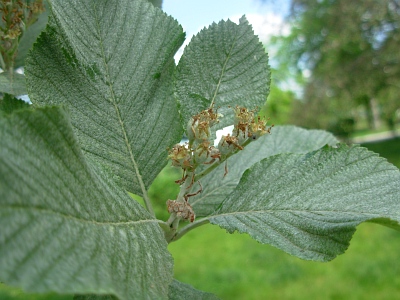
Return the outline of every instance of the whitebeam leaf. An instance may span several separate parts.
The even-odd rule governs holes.
[[[172,280],[172,258],[167,250],[167,246],[164,235],[157,222],[149,213],[110,180],[100,167],[90,166],[86,163],[72,131],[72,127],[63,109],[57,108],[44,108],[33,111],[23,110],[0,118],[0,138],[3,144],[0,150],[0,281],[10,285],[18,285],[31,292],[86,293],[114,294],[121,299],[140,299],[144,298],[161,299],[167,298],[169,284]]]
[[[228,173],[224,177],[225,169],[225,164],[222,164],[213,171],[201,179],[203,189],[202,193],[197,196],[190,198],[190,202],[195,211],[197,216],[207,216],[213,213],[231,191],[235,188],[244,172],[254,164],[265,158],[282,153],[306,153],[317,150],[326,145],[335,145],[339,142],[333,135],[325,131],[319,130],[308,130],[293,126],[277,126],[272,129],[271,135],[265,135],[246,146],[244,150],[239,152],[227,160],[227,165]],[[198,188],[196,184],[192,189],[194,193]]]
[[[210,222],[224,228],[231,233],[237,231],[248,234],[261,243],[268,243],[281,249],[288,253],[304,259],[326,261],[332,259],[346,250],[357,225],[365,221],[372,221],[400,230],[400,171],[382,158],[364,148],[342,146],[338,148],[326,148],[306,154],[282,154],[267,158],[255,164],[244,173],[237,187],[226,199],[216,213],[210,217]]]
[[[202,30],[193,38],[185,49],[177,67],[177,77],[176,90],[185,124],[194,115],[207,108],[213,103],[224,116],[216,127],[220,128],[233,124],[233,110],[227,107],[240,105],[252,108],[263,105],[269,93],[270,77],[268,62],[268,57],[263,46],[253,31],[251,26],[243,15],[238,25],[229,20],[213,24]]]
[[[45,32],[41,35],[27,59],[26,64],[27,85],[31,100],[35,105],[63,104],[69,107],[75,133],[86,156],[114,174],[114,179],[126,189],[138,195],[143,195],[151,183],[166,163],[167,147],[179,141],[182,135],[182,130],[176,101],[173,96],[174,54],[184,40],[184,34],[180,25],[174,19],[144,0],[93,0],[73,1],[53,0],[51,4],[51,15]]]

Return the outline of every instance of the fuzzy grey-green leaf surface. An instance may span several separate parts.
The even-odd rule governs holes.
[[[212,213],[221,203],[226,197],[237,185],[243,173],[255,163],[260,161],[265,158],[282,153],[305,153],[317,150],[325,145],[335,145],[339,142],[333,135],[325,131],[319,130],[308,130],[293,126],[275,126],[272,130],[270,135],[264,135],[257,140],[251,143],[232,157],[228,159],[227,165],[228,173],[224,177],[225,169],[225,164],[222,164],[213,171],[200,180],[203,187],[202,193],[189,199],[189,200],[195,211],[197,216],[206,216]],[[192,189],[194,191],[199,188],[195,185]]]
[[[228,107],[237,105],[246,106],[251,109],[264,104],[269,93],[270,75],[268,63],[268,57],[263,46],[253,31],[251,26],[243,15],[238,25],[229,20],[213,24],[196,34],[185,49],[177,67],[177,76],[176,91],[185,124],[194,115],[207,108],[213,103],[224,116],[215,128],[220,128],[233,124],[233,110]]]
[[[62,108],[44,108],[33,111],[21,110],[0,118],[0,138],[2,142],[0,149],[0,281],[10,285],[18,285],[31,292],[86,293],[116,294],[120,299],[162,299],[167,297],[168,287],[172,278],[172,259],[168,251],[163,232],[155,219],[126,193],[116,186],[101,167],[87,164],[73,133],[69,120]]]
[[[26,61],[26,71],[28,90],[32,101],[35,105],[62,104],[70,108],[72,125],[85,154],[90,160],[101,164],[106,170],[114,175],[114,180],[126,189],[138,195],[143,195],[151,183],[166,163],[167,148],[180,140],[182,133],[177,105],[173,95],[174,54],[184,40],[184,34],[181,27],[176,21],[145,0],[95,0],[71,1],[53,0],[51,4],[51,14],[46,30],[40,37]]]
[[[304,259],[326,261],[332,259],[346,250],[357,225],[365,221],[373,221],[400,230],[400,171],[378,155],[360,147],[348,147],[344,145],[338,148],[325,147],[320,150],[306,154],[281,154],[267,158],[255,164],[244,173],[237,187],[225,200],[219,209],[210,218],[211,224],[216,224],[230,232],[237,231],[248,234],[261,243],[268,243],[281,249],[288,253]]]

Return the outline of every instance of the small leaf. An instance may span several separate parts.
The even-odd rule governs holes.
[[[218,300],[219,298],[213,294],[205,292],[200,291],[193,288],[191,285],[180,282],[176,280],[173,280],[170,286],[169,295],[169,299],[172,300],[184,300],[188,299],[195,300]]]
[[[185,38],[182,29],[174,19],[144,0],[122,0],[114,1],[96,0],[72,1],[53,0],[51,5],[52,13],[46,30],[40,37],[26,61],[26,71],[29,94],[33,103],[38,105],[61,104],[68,106],[71,112],[71,120],[75,132],[85,154],[90,160],[100,164],[108,171],[114,174],[114,180],[129,191],[142,196],[156,176],[166,164],[167,148],[180,140],[182,133],[177,104],[173,96],[174,54]]]
[[[211,214],[237,185],[243,173],[254,164],[265,158],[282,153],[306,153],[317,150],[326,145],[336,145],[339,141],[331,134],[321,130],[308,130],[293,126],[277,126],[272,129],[271,135],[265,135],[246,146],[244,150],[239,152],[232,157],[228,159],[227,165],[228,173],[224,178],[225,168],[225,164],[222,164],[206,176],[201,179],[203,189],[202,193],[189,199],[191,204],[195,211],[197,216],[206,216]],[[193,191],[198,187],[195,184]]]
[[[75,138],[69,121],[63,109],[57,108],[44,108],[33,111],[29,110],[21,110],[0,119],[0,139],[2,143],[0,150],[0,280],[8,284],[21,286],[29,292],[86,293],[115,294],[121,299],[138,299],[146,297],[161,299],[167,297],[168,287],[172,279],[172,259],[169,253],[163,232],[155,219],[126,193],[117,187],[100,167],[86,163]]]
[[[327,261],[332,259],[346,250],[357,225],[362,222],[371,220],[400,230],[400,171],[382,158],[364,148],[342,146],[338,149],[326,147],[318,151],[306,154],[282,154],[267,158],[255,164],[244,173],[238,185],[222,204],[218,211],[210,218],[210,222],[224,228],[231,233],[236,230],[242,233],[247,233],[259,242],[270,244],[302,259]]]
[[[253,31],[251,26],[243,15],[238,25],[229,20],[220,22],[202,30],[193,38],[185,49],[177,68],[177,77],[176,90],[184,120],[184,125],[194,115],[207,108],[213,103],[220,108],[218,112],[224,115],[217,127],[221,128],[233,124],[233,110],[228,108],[229,105],[233,106],[240,105],[252,108],[263,105],[269,93],[270,75],[268,63],[268,57],[263,46]]]
[[[3,72],[1,73],[0,74],[0,92],[10,94],[15,96],[26,95],[27,93],[25,81],[25,76],[21,74],[15,72],[11,74],[8,72]]]

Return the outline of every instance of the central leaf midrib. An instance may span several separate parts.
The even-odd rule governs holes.
[[[231,53],[236,43],[237,39],[236,35],[235,34],[235,38],[232,43],[231,47],[228,52],[222,68],[221,71],[217,85],[213,95],[212,100],[210,104],[210,108],[213,107],[216,98],[220,87],[221,86],[221,82],[226,70],[227,64],[231,57]]]
[[[103,38],[100,32],[99,27],[100,29],[99,18],[96,9],[94,9],[95,18],[99,39],[101,55],[102,60],[104,66],[106,79],[109,84],[108,86],[110,91],[111,97],[111,102],[115,110],[116,115],[120,126],[127,151],[135,174],[140,186],[145,203],[150,203],[148,196],[146,188],[144,182],[140,173],[139,167],[134,157],[132,149],[124,123],[122,119],[119,107],[117,103],[109,69],[108,62],[107,64],[106,59]],[[153,215],[155,214],[151,211],[151,207],[147,207],[151,214]]]
[[[67,215],[67,214],[49,209],[36,207],[32,207],[20,205],[0,205],[1,209],[9,209],[14,211],[19,210],[25,210],[37,213],[52,215],[60,217],[60,218],[72,220],[83,223],[88,223],[94,225],[102,226],[106,225],[113,226],[126,226],[144,223],[158,223],[157,219],[143,219],[139,220],[119,221],[107,221],[101,222],[103,221],[90,220],[71,215]]]
[[[350,214],[354,214],[366,216],[376,216],[380,217],[389,218],[389,217],[382,216],[382,214],[368,212],[356,211],[329,210],[312,210],[290,209],[275,209],[277,210],[269,209],[260,209],[258,210],[236,211],[232,212],[228,212],[209,216],[207,219],[211,219],[221,217],[226,217],[238,215],[257,213],[261,213],[265,214],[276,213],[286,212],[295,213],[312,213],[310,214],[319,213],[327,213]],[[394,218],[394,215],[390,216]]]

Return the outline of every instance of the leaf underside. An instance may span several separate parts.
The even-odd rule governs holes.
[[[180,140],[182,133],[177,105],[173,95],[173,88],[174,54],[183,42],[184,36],[181,26],[173,19],[146,1],[118,0],[120,1],[88,0],[75,2],[56,0],[51,5],[52,12],[45,32],[41,35],[27,59],[26,64],[27,85],[31,100],[36,105],[62,104],[67,106],[71,113],[71,121],[80,144],[87,158],[102,165],[108,171],[114,174],[114,180],[128,191],[142,195],[166,163],[167,148]]]
[[[261,243],[267,243],[277,247],[288,253],[304,259],[326,261],[332,259],[346,250],[357,225],[365,221],[373,221],[400,230],[400,173],[398,169],[372,152],[358,146],[348,147],[343,145],[338,148],[325,147],[320,150],[306,154],[281,154],[267,158],[255,164],[244,173],[237,187],[225,200],[215,214],[210,217],[210,222],[224,228],[231,233],[235,231],[248,234]]]
[[[101,167],[87,164],[75,138],[69,121],[64,110],[60,108],[44,108],[35,110],[20,110],[11,115],[0,118],[0,138],[3,144],[0,150],[0,223],[1,230],[0,241],[0,280],[11,285],[18,285],[31,292],[86,293],[105,293],[117,295],[120,299],[145,298],[166,298],[169,284],[172,279],[172,259],[168,251],[163,233],[156,220],[151,218],[150,214],[113,183]]]
[[[251,109],[264,104],[269,93],[270,77],[268,62],[268,57],[263,46],[245,17],[241,17],[238,25],[229,20],[213,24],[202,30],[193,38],[185,49],[177,67],[177,76],[176,91],[185,125],[193,114],[194,115],[207,108],[213,103],[224,116],[215,128],[221,128],[233,124],[233,110],[227,106],[242,105]]]
[[[243,173],[254,164],[265,158],[282,153],[306,153],[317,150],[326,145],[335,145],[339,142],[333,135],[325,131],[319,130],[308,130],[293,126],[275,126],[272,130],[270,135],[265,135],[248,145],[244,150],[239,152],[229,159],[227,163],[228,173],[224,177],[225,169],[225,164],[221,165],[202,179],[201,182],[203,189],[202,193],[197,196],[189,198],[189,200],[198,217],[207,216],[213,213],[227,196],[237,185]],[[194,193],[198,188],[196,184],[192,189]]]

